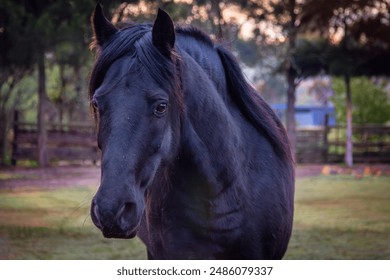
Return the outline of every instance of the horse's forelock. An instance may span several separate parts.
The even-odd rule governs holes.
[[[134,54],[139,60],[145,69],[157,83],[167,92],[174,95],[172,100],[177,103],[181,112],[183,108],[183,98],[181,97],[180,90],[181,85],[179,69],[180,59],[178,54],[173,49],[170,59],[161,54],[156,47],[153,46],[151,38],[151,25],[138,25],[125,28],[119,31],[112,39],[112,40],[102,47],[92,42],[90,46],[96,49],[96,60],[90,76],[89,87],[89,100],[92,101],[95,90],[102,84],[105,75],[111,65],[118,59],[124,56],[128,56]],[[92,105],[92,112],[97,122],[97,114],[96,110]]]
[[[95,41],[95,40],[91,43],[90,47],[96,50],[96,60],[91,73],[89,87],[89,93],[90,99],[93,95],[95,90],[99,87],[102,82],[105,75],[112,63],[121,57],[134,53],[134,46],[135,42],[139,40],[143,36],[150,30],[150,26],[146,25],[139,25],[123,29],[113,36],[109,42],[102,46],[98,46]]]

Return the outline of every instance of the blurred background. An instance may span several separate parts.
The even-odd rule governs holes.
[[[158,7],[167,11],[178,24],[196,26],[233,52],[250,82],[268,102],[286,126],[297,164],[297,190],[295,227],[287,258],[300,259],[313,258],[390,259],[390,205],[390,30],[390,4],[388,0],[180,0],[161,0],[109,1],[101,0],[106,16],[119,28],[131,22],[153,22]],[[94,62],[94,53],[88,49],[93,35],[88,21],[97,1],[89,0],[68,1],[64,0],[1,0],[0,8],[0,258],[61,258],[146,258],[140,241],[104,240],[92,225],[88,212],[90,200],[99,182],[99,152],[96,144],[94,123],[90,113],[87,95],[88,76]]]

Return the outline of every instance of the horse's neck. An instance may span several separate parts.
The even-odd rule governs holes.
[[[189,56],[184,56],[183,63],[183,84],[186,107],[182,136],[182,153],[184,157],[188,157],[188,160],[210,185],[211,189],[209,195],[216,195],[227,188],[233,188],[238,186],[243,183],[240,182],[243,160],[241,150],[244,146],[240,137],[240,128],[237,124],[227,104],[226,96],[226,92],[220,92],[222,89],[226,91],[226,87],[219,86],[202,66]],[[219,73],[219,74],[224,82],[224,73]]]
[[[187,40],[183,40],[183,38],[179,36],[178,39],[178,43],[179,49],[184,56],[190,56],[197,65],[201,67],[202,71],[206,74],[208,78],[214,85],[217,91],[221,94],[226,94],[226,83],[224,70],[218,54],[213,48],[203,45],[192,38],[187,38]]]

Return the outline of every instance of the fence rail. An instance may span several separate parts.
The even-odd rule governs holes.
[[[67,124],[49,123],[47,126],[47,148],[49,161],[62,161],[89,160],[96,164],[100,157],[96,141],[96,134],[95,129],[92,124],[79,123]],[[19,122],[16,120],[13,127],[14,133],[12,157],[12,164],[16,165],[18,161],[25,160],[36,160],[38,157],[38,141],[37,126],[35,123]]]
[[[297,131],[297,161],[303,163],[324,163],[343,162],[345,151],[345,126],[341,125],[336,126],[327,126],[315,128],[299,128]],[[355,162],[378,163],[390,163],[390,126],[384,125],[353,125],[353,156]]]
[[[53,161],[66,160],[64,161],[85,160],[90,160],[95,163],[100,159],[100,153],[97,147],[95,129],[92,124],[88,123],[60,124],[50,123],[47,127],[47,145],[49,160]],[[299,128],[297,131],[297,153],[296,158],[298,163],[334,163],[343,162],[345,151],[345,126],[338,125],[310,128]],[[353,153],[355,162],[380,163],[390,163],[390,126],[380,125],[355,125],[353,128]],[[13,165],[22,160],[37,160],[37,125],[33,123],[19,122],[15,121],[14,126],[14,134],[12,158]]]

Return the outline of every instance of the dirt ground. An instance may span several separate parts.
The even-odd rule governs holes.
[[[100,167],[96,166],[61,166],[59,167],[51,167],[42,169],[38,168],[6,168],[0,169],[0,189],[6,189],[11,190],[16,188],[21,189],[51,189],[61,187],[98,187],[100,179]],[[358,179],[364,176],[390,176],[390,165],[357,165],[352,169],[336,165],[298,165],[296,169],[296,174],[297,178],[316,176],[320,175],[347,174],[354,176]]]
[[[61,187],[88,187],[99,186],[100,176],[100,167],[94,166],[60,166],[62,167],[34,168],[14,168],[0,169],[0,189],[12,189],[16,188],[21,189],[51,189]]]

